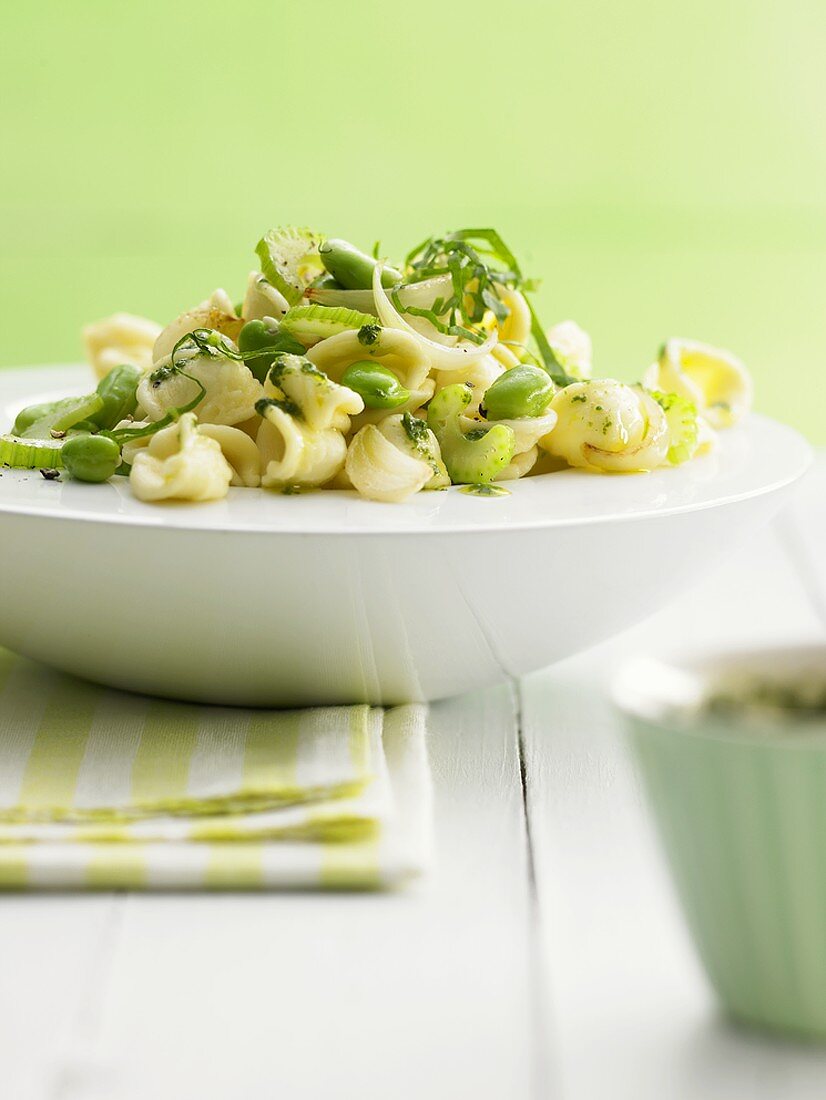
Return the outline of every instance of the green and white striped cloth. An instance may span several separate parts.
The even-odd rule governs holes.
[[[375,888],[393,885],[423,870],[430,854],[431,793],[425,742],[425,707],[409,706],[384,710],[362,706],[266,711],[194,706],[119,693],[73,679],[0,649],[0,889],[72,889],[125,887],[143,889]]]

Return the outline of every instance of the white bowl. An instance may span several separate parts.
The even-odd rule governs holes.
[[[123,478],[102,486],[44,480],[38,472],[2,471],[0,478],[0,644],[82,677],[125,689],[211,703],[284,706],[363,701],[386,704],[440,698],[534,670],[606,638],[654,611],[774,515],[810,462],[810,448],[796,432],[761,416],[723,434],[717,452],[678,468],[633,476],[597,476],[574,470],[512,482],[508,497],[482,498],[460,492],[422,493],[402,506],[368,502],[349,492],[317,492],[292,497],[238,488],[223,502],[195,505],[145,505],[133,499]],[[0,431],[25,404],[91,388],[85,368],[52,368],[0,371]]]

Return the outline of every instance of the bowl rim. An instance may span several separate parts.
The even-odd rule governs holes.
[[[263,489],[230,489],[228,500],[205,504],[140,504],[125,487],[109,483],[105,507],[101,487],[69,482],[45,482],[36,471],[0,470],[0,523],[4,516],[170,530],[196,530],[214,534],[251,534],[310,537],[318,535],[340,537],[478,535],[583,527],[670,517],[732,505],[781,491],[803,477],[813,460],[812,448],[796,430],[757,413],[721,435],[717,451],[679,467],[639,475],[597,474],[572,469],[506,483],[511,496],[480,500],[453,487],[446,492],[420,494],[399,506],[363,500],[353,490],[321,491],[290,497],[291,512],[275,512],[271,504],[285,498]],[[0,369],[0,416],[53,390],[88,389],[88,367],[57,366]],[[603,501],[603,507],[588,510],[587,500]]]

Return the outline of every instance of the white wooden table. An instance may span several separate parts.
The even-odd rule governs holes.
[[[615,717],[604,700],[604,684],[621,657],[683,637],[698,645],[822,638],[826,614],[826,457],[822,458],[791,511],[696,590],[624,637],[520,683],[433,706],[430,745],[436,788],[438,866],[428,879],[404,894],[380,896],[186,895],[9,896],[0,898],[0,1096],[5,1100],[297,1100],[302,1098],[530,1100],[741,1100],[819,1098],[826,1095],[826,1053],[739,1033],[720,1019],[688,943]]]

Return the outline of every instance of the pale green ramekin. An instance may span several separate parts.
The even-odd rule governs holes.
[[[826,679],[826,646],[711,657],[667,667],[635,662],[625,668],[616,682],[615,699],[626,719],[650,801],[686,917],[709,978],[727,1011],[742,1021],[826,1040],[826,722],[815,719],[786,723],[729,722],[700,710],[693,721],[679,718],[680,697],[690,683],[711,683],[725,669],[758,676],[769,671],[774,680],[808,667]]]

